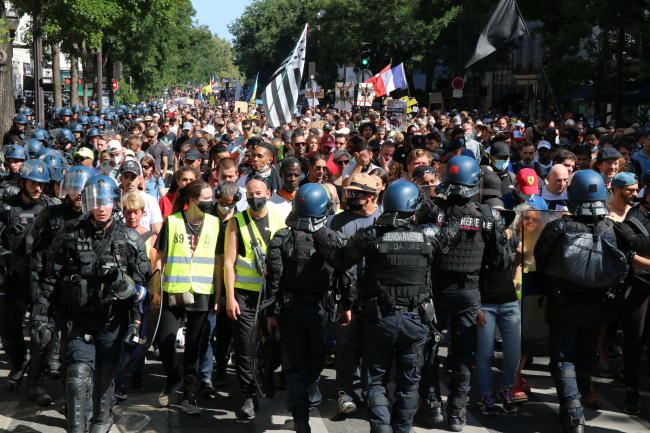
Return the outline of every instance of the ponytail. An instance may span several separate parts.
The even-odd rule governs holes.
[[[174,200],[171,213],[174,214],[184,210],[185,206],[189,206],[189,200],[193,198],[198,200],[204,188],[210,188],[209,184],[201,180],[196,180],[183,187],[178,189]]]

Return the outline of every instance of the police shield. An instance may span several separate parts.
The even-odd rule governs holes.
[[[120,370],[120,375],[123,375],[145,355],[153,343],[157,333],[160,321],[162,308],[162,278],[160,278],[160,270],[155,270],[146,287],[147,287],[148,293],[145,298],[140,304],[140,312],[143,318],[143,323],[140,331],[139,342],[130,353],[126,353],[122,366]]]
[[[265,310],[275,302],[274,298],[268,300],[264,300],[264,278],[262,278],[262,285],[258,299],[256,314],[250,346],[250,352],[252,370],[255,382],[260,393],[264,397],[273,397],[275,393],[275,389],[273,379],[273,372],[280,366],[279,331],[274,335],[269,334],[267,330]]]
[[[545,225],[567,213],[562,211],[532,210],[526,210],[517,223],[516,232],[522,242],[523,252],[523,267],[518,284],[521,288],[521,319],[522,323],[521,348],[522,355],[529,356],[547,356],[550,352],[548,343],[549,333],[549,327],[546,317],[548,298],[541,273],[537,271],[534,256],[535,245]]]

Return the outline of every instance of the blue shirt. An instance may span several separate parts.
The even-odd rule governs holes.
[[[650,171],[650,162],[645,155],[644,155],[642,150],[639,150],[632,155],[631,159],[637,161],[640,165],[641,169],[641,173],[646,173],[649,169]]]
[[[164,181],[160,176],[156,182],[156,177],[152,175],[146,182],[146,192],[153,197],[158,201],[160,200],[159,189],[165,187]]]
[[[516,191],[514,191],[502,197],[501,198],[505,209],[512,210],[521,203],[520,198],[516,195]],[[525,203],[530,205],[534,208],[540,210],[548,210],[548,206],[545,200],[537,195],[533,195],[531,199]]]

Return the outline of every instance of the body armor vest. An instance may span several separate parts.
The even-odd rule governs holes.
[[[292,245],[285,256],[283,261],[284,267],[280,283],[281,291],[290,292],[312,294],[323,294],[328,292],[333,272],[333,268],[326,264],[323,258],[317,254],[314,245],[313,234],[298,230],[292,229],[290,235],[290,240],[287,244]],[[328,234],[333,234],[334,232],[326,228]]]
[[[433,248],[428,237],[420,230],[413,226],[402,228],[375,226],[376,234],[376,248],[372,249],[366,257],[366,265],[368,270],[365,299],[378,298],[382,306],[407,306],[416,307],[430,298],[431,282],[430,272],[433,255]]]
[[[631,281],[633,286],[646,290],[650,284],[650,269],[633,269],[631,271],[632,275]],[[645,214],[640,207],[644,205],[642,204],[631,209],[628,213],[626,218],[636,218],[650,233],[650,214]],[[650,256],[643,255],[644,258],[650,259]]]

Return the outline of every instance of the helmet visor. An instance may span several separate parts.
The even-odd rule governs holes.
[[[121,191],[117,188],[111,188],[101,187],[98,185],[89,185],[82,190],[82,211],[85,213],[99,208],[122,209],[122,198]]]
[[[91,173],[85,173],[80,170],[76,170],[73,172],[68,172],[64,177],[61,182],[60,191],[60,198],[65,198],[69,194],[81,194],[86,181],[91,177]]]

